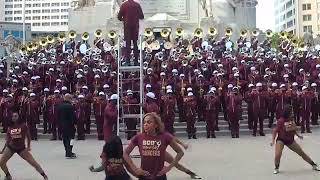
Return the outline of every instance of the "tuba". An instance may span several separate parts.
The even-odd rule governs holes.
[[[71,30],[71,32],[70,30],[68,35],[70,39],[75,39],[77,35],[76,32],[77,31]]]
[[[160,34],[162,38],[167,38],[170,34],[170,33],[169,29],[165,28],[161,30]]]
[[[32,42],[28,42],[27,45],[27,50],[28,52],[32,52],[33,50],[33,43]]]
[[[252,32],[252,36],[256,37],[259,36],[260,33],[258,29],[254,29]]]
[[[225,30],[225,36],[229,36],[228,37],[232,36],[233,32],[233,29],[231,27],[227,27]]]
[[[248,35],[248,31],[245,29],[241,29],[240,34],[241,37],[246,37]]]
[[[48,43],[47,44],[47,39],[43,37],[41,38],[40,38],[39,42],[40,46],[45,47]]]

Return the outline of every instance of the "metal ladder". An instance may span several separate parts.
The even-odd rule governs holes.
[[[121,137],[123,137],[128,130],[125,123],[125,119],[130,118],[138,119],[137,120],[137,125],[136,130],[131,130],[133,131],[142,132],[143,109],[142,108],[143,101],[144,95],[143,72],[143,51],[141,51],[142,47],[142,36],[140,36],[139,41],[140,53],[139,60],[140,58],[139,65],[137,66],[123,66],[121,63],[121,54],[120,39],[121,37],[119,35],[118,42],[118,58],[117,56],[118,64],[118,76],[117,81],[118,79],[117,85],[118,83],[117,93],[119,97],[118,100],[118,110],[117,131],[117,135]],[[128,114],[124,112],[123,104],[122,100],[123,98],[126,94],[127,89],[124,89],[123,85],[128,81],[130,81],[131,80],[137,80],[139,83],[139,89],[135,91],[131,89],[132,90],[134,94],[138,94],[139,96],[138,103],[140,104],[131,104],[134,105],[139,105],[139,109],[137,114]],[[123,76],[124,74],[128,74],[129,73],[133,73],[137,74],[134,79],[130,79]]]

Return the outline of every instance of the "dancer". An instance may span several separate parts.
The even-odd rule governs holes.
[[[320,169],[318,165],[304,152],[298,143],[294,140],[294,136],[296,135],[301,139],[303,139],[303,136],[302,136],[297,133],[297,129],[294,120],[291,116],[292,114],[291,110],[292,108],[288,106],[284,108],[284,111],[282,116],[278,121],[276,127],[273,132],[271,145],[272,147],[275,143],[275,161],[274,159],[275,167],[274,174],[278,174],[279,173],[279,169],[280,161],[284,147],[285,146],[286,146],[291,150],[296,153],[312,166],[313,170],[320,171]]]
[[[7,132],[6,142],[4,150],[0,160],[0,166],[3,171],[6,175],[5,180],[12,180],[12,177],[6,165],[9,159],[16,153],[25,160],[32,166],[43,176],[44,180],[47,180],[48,178],[46,174],[41,167],[33,157],[31,153],[30,154],[31,148],[31,137],[27,125],[19,118],[19,114],[17,112],[13,112],[11,124],[9,126]],[[25,143],[25,139],[27,139],[27,148],[25,144]]]
[[[139,180],[165,180],[167,179],[166,175],[179,161],[183,156],[184,152],[169,133],[163,133],[164,127],[161,122],[161,118],[157,114],[153,113],[148,113],[143,117],[144,123],[144,128],[143,133],[136,135],[131,141],[129,145],[126,149],[124,153],[124,159],[128,162],[129,167],[133,169],[135,174],[139,175]],[[177,154],[173,161],[171,162],[169,166],[164,166],[165,159],[166,149],[169,144]],[[137,168],[131,159],[130,154],[137,145],[141,156],[141,168]]]

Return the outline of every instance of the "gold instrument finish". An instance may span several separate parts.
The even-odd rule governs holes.
[[[252,36],[256,37],[259,36],[260,33],[258,29],[254,29],[252,32]]]
[[[102,37],[102,30],[101,29],[97,29],[94,34],[95,36],[95,37],[99,38]]]
[[[242,37],[246,37],[248,35],[248,31],[246,29],[242,29],[240,32],[240,36]]]
[[[88,32],[84,32],[82,35],[82,40],[87,41],[90,37],[89,33]]]
[[[153,32],[152,28],[146,28],[144,32],[144,34],[146,37],[150,37],[153,36]]]
[[[217,35],[218,32],[216,28],[212,27],[211,26],[208,30],[208,34],[209,36],[213,36]]]
[[[170,33],[169,29],[165,28],[161,30],[160,34],[162,38],[167,38],[170,34]]]
[[[268,29],[266,32],[266,36],[267,38],[271,38],[273,35],[273,34],[272,30]]]
[[[65,42],[66,38],[66,36],[64,32],[60,32],[58,35],[58,40],[61,42]]]
[[[228,37],[232,36],[233,32],[233,29],[231,27],[227,27],[225,30],[225,36],[229,36]]]
[[[27,51],[32,52],[33,50],[33,46],[32,42],[28,42],[27,45]]]
[[[48,44],[53,44],[55,42],[55,38],[51,35],[49,35],[48,34],[47,39]]]
[[[40,37],[39,44],[43,47],[45,47],[48,43],[46,38],[42,37],[41,39]]]
[[[70,39],[75,39],[77,35],[76,32],[77,31],[71,30],[70,30],[68,35]]]
[[[196,28],[194,32],[194,36],[200,38],[203,36],[203,30],[200,28]]]
[[[108,37],[111,39],[115,39],[117,35],[117,32],[114,30],[110,30],[108,33]]]
[[[180,37],[183,36],[184,31],[183,28],[179,27],[176,29],[176,35]]]

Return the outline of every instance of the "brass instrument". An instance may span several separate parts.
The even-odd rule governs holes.
[[[185,87],[184,83],[184,79],[181,79],[181,89],[180,93],[183,98],[184,96],[185,88],[184,85]]]
[[[281,38],[286,39],[287,39],[287,32],[283,31],[282,30],[279,34]]]
[[[241,37],[246,37],[248,35],[248,31],[245,29],[241,29],[240,34]]]
[[[117,36],[117,32],[114,30],[110,30],[107,35],[110,39],[115,39]]]
[[[87,41],[90,37],[89,33],[88,32],[84,32],[82,35],[82,40]]]
[[[203,36],[203,30],[200,28],[196,28],[194,32],[194,36],[200,38]]]
[[[33,50],[33,46],[32,42],[28,42],[27,45],[27,50],[28,52],[32,52]]]
[[[27,51],[27,46],[23,45],[22,45],[20,49],[22,53],[26,53]]]
[[[76,32],[77,31],[71,30],[70,30],[68,35],[70,39],[75,39],[77,35]]]
[[[47,39],[43,37],[41,39],[40,37],[39,44],[43,47],[45,47],[48,43],[47,44]]]
[[[65,42],[66,38],[66,36],[64,32],[60,32],[58,35],[58,40],[61,42]]]
[[[209,36],[213,36],[217,35],[218,32],[216,28],[212,27],[211,26],[208,30],[208,34]]]
[[[229,36],[228,37],[232,36],[233,32],[233,29],[231,27],[227,27],[225,30],[225,36]]]
[[[272,30],[268,29],[265,33],[267,38],[271,38],[273,35],[273,34]]]
[[[47,43],[49,44],[53,44],[55,42],[55,38],[51,35],[48,35],[47,38]]]
[[[260,33],[258,29],[254,29],[252,32],[252,36],[256,37],[259,36]]]
[[[182,66],[185,66],[183,67],[188,66],[188,60],[183,60],[182,62]]]
[[[176,35],[179,37],[183,36],[184,31],[183,28],[180,27],[176,29]]]
[[[169,29],[165,28],[161,30],[160,34],[162,38],[167,38],[170,34],[170,33]]]
[[[32,50],[35,51],[37,50],[39,46],[38,42],[33,42],[32,45]]]
[[[101,29],[97,29],[94,34],[95,36],[95,37],[99,38],[102,37],[102,30]]]
[[[161,63],[161,67],[164,69],[167,69],[168,65],[168,61],[164,61]]]
[[[153,32],[152,28],[146,28],[144,32],[144,34],[146,37],[150,37],[153,36]]]

